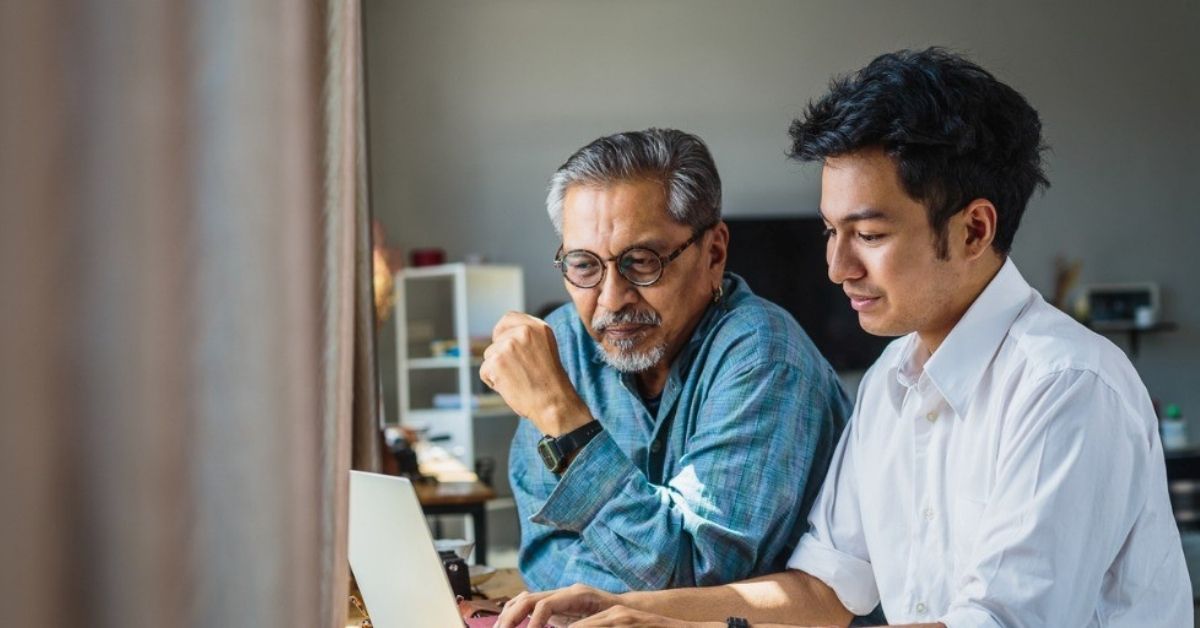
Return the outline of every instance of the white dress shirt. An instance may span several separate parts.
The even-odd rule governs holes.
[[[1131,364],[1119,349],[1046,303],[1008,260],[931,357],[914,333],[892,342],[862,380],[853,417],[839,444],[821,492],[810,514],[810,526],[787,565],[816,576],[832,588],[849,611],[867,615],[880,601],[890,623],[944,622],[947,626],[1114,627],[1192,627],[1192,589],[1168,497],[1164,460],[1151,400]]]

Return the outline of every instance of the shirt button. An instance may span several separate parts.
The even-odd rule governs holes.
[[[927,520],[933,520],[935,515],[934,510],[930,507],[926,507],[922,512],[922,516]]]
[[[651,452],[657,453],[661,450],[662,446],[660,441],[656,440],[651,443],[650,448]]]
[[[915,606],[916,613],[921,614],[926,614],[927,608],[925,604],[919,601]]]
[[[930,412],[925,415],[926,420],[931,423],[935,422],[939,415],[935,412]]]

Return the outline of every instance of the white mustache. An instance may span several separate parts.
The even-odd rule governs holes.
[[[592,328],[598,333],[602,332],[608,327],[621,324],[633,324],[657,326],[661,324],[661,318],[656,312],[650,311],[628,310],[622,310],[617,312],[599,312],[593,317]]]

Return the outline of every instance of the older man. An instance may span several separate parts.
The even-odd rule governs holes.
[[[829,279],[843,286],[864,330],[881,335],[899,335],[863,379],[854,415],[809,518],[812,524],[782,573],[725,586],[617,596],[580,587],[554,593],[520,595],[498,623],[506,627],[532,611],[531,626],[541,626],[551,612],[593,614],[578,626],[622,625],[695,626],[844,625],[881,603],[890,622],[932,628],[987,627],[1192,627],[1192,591],[1168,497],[1163,456],[1149,395],[1122,351],[1048,304],[1026,282],[1008,255],[1028,199],[1046,181],[1041,166],[1041,126],[1037,113],[1020,94],[971,61],[939,49],[883,55],[853,76],[842,78],[791,127],[795,157],[823,162],[820,210],[827,224]]]
[[[524,418],[510,448],[510,477],[522,522],[520,565],[525,582],[536,591],[582,581],[610,592],[722,583],[780,569],[805,529],[805,514],[816,493],[850,407],[834,373],[790,315],[753,294],[741,278],[724,272],[729,233],[721,218],[721,182],[706,145],[696,136],[673,130],[652,129],[600,138],[573,154],[554,176],[546,204],[562,243],[554,259],[572,301],[543,320],[512,313],[498,323],[479,375]]]

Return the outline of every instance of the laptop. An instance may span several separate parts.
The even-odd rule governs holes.
[[[350,470],[349,513],[349,560],[372,623],[377,628],[445,628],[450,627],[487,628],[496,624],[496,616],[465,621],[460,616],[455,598],[434,545],[422,510],[410,481],[404,478]]]

